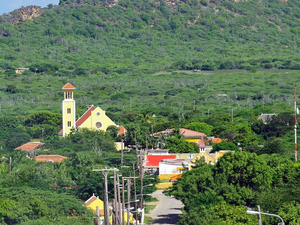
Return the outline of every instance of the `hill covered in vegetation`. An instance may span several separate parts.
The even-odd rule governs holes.
[[[20,16],[21,12],[17,12],[2,16],[0,26],[0,41],[1,45],[0,64],[2,71],[18,67],[28,67],[35,72],[56,73],[65,76],[72,75],[81,75],[89,73],[98,74],[113,72],[121,74],[128,73],[132,74],[151,73],[163,70],[183,69],[192,70],[240,69],[271,68],[299,69],[299,17],[300,13],[299,2],[295,0],[283,1],[260,1],[256,0],[244,1],[192,0],[176,1],[132,0],[109,1],[95,0],[91,1],[85,0],[80,1],[62,0],[58,6],[49,5],[48,9],[44,9],[39,17],[35,17],[33,21],[27,20],[12,25],[6,21],[13,21],[11,15]]]

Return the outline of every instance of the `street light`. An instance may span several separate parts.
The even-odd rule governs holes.
[[[153,186],[152,182],[151,184],[150,184],[143,186],[143,188],[151,186]]]
[[[285,225],[284,221],[283,220],[279,215],[267,213],[257,211],[247,210],[246,213],[252,215],[260,215],[260,214],[272,216],[277,217],[281,219],[281,223],[278,223],[278,225]]]

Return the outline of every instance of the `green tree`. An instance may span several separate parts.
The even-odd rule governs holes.
[[[211,152],[215,152],[221,150],[229,150],[238,151],[239,149],[237,145],[231,142],[222,141],[222,142],[215,144],[214,144]]]
[[[179,138],[175,137],[169,137],[171,138],[167,138],[165,142],[165,148],[169,149],[170,151],[170,153],[195,153],[199,152],[199,148],[198,147],[195,143],[191,143]]]

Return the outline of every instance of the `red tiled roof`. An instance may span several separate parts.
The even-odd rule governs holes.
[[[61,135],[63,134],[63,129],[61,129],[58,134]]]
[[[201,132],[194,131],[189,129],[184,128],[180,128],[180,131],[179,131],[181,135],[183,135],[185,137],[200,137],[207,136],[207,135]]]
[[[203,136],[207,136],[207,135],[201,132],[195,131],[188,129],[184,128],[180,128],[179,130],[179,134],[183,135],[186,138],[190,138],[194,137],[195,138],[199,138]],[[162,131],[157,132],[150,135],[151,136],[155,136],[159,134],[161,134],[170,133],[174,131],[173,127],[172,129],[169,129]]]
[[[215,144],[219,143],[223,141],[221,138],[213,138],[212,141],[213,144]]]
[[[165,159],[176,159],[176,155],[148,155],[146,158],[146,162],[145,166],[148,167],[150,166],[157,167],[159,166],[159,162],[160,162]]]
[[[91,115],[91,112],[96,109],[96,107],[92,105],[80,118],[76,121],[76,127],[78,127],[82,125]]]
[[[69,158],[64,156],[58,155],[38,155],[40,156],[36,156],[35,159],[36,161],[41,162],[62,162],[63,160]]]
[[[119,130],[118,135],[120,136],[124,136],[126,134],[127,130],[124,126],[119,126]]]
[[[71,85],[73,84],[68,83],[61,88],[63,89],[69,89],[73,90],[76,89],[75,86]]]
[[[27,143],[26,143],[14,149],[15,150],[19,150],[28,152],[36,150],[41,146],[45,144],[44,143],[34,142],[29,142]]]

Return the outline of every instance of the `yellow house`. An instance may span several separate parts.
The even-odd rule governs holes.
[[[93,105],[76,121],[76,106],[74,98],[74,94],[73,92],[76,88],[72,84],[68,83],[62,87],[64,94],[64,99],[62,102],[62,121],[63,127],[59,134],[64,137],[71,133],[72,129],[76,129],[81,130],[79,129],[83,128],[107,131],[106,130],[110,125],[117,126],[107,115],[106,117],[105,111],[100,108]],[[119,135],[124,135],[126,131],[125,127],[120,126]]]
[[[85,206],[91,210],[95,213],[96,213],[96,207],[98,206],[99,208],[100,218],[104,219],[104,203],[97,195],[97,198],[94,194],[84,203],[84,207]],[[133,223],[133,215],[134,214],[130,213],[130,220],[129,218],[130,223]],[[126,224],[127,222],[127,212],[125,212],[125,217],[124,219]],[[112,214],[110,214],[110,222],[112,225]],[[110,208],[109,210],[111,213],[112,209],[112,208]]]

